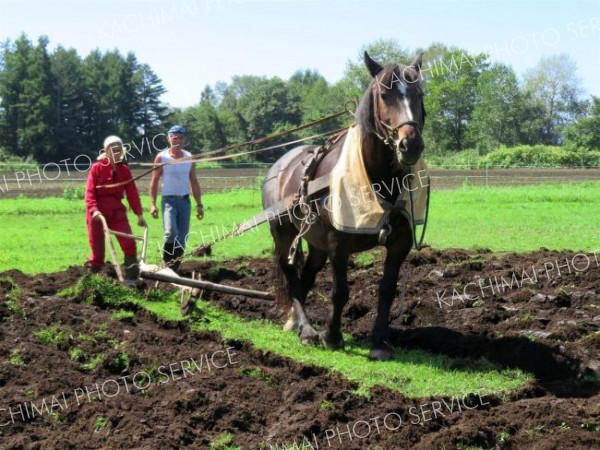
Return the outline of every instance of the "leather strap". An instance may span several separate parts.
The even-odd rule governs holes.
[[[273,220],[281,220],[281,217],[288,215],[288,211],[293,207],[297,199],[297,194],[293,194],[288,196],[272,205],[242,224],[236,229],[235,234],[241,234],[265,222]],[[308,183],[307,191],[306,195],[309,196],[320,193],[329,188],[329,175],[324,175]]]

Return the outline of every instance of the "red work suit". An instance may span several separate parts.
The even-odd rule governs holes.
[[[106,188],[99,188],[99,186],[112,184],[132,179],[131,171],[127,165],[120,163],[116,164],[115,171],[107,158],[93,164],[88,175],[85,194],[86,218],[89,244],[91,248],[91,255],[88,264],[93,268],[99,268],[104,264],[105,250],[105,239],[102,222],[92,220],[92,216],[95,211],[99,211],[105,218],[108,226],[112,230],[132,234],[131,228],[128,222],[126,207],[121,203],[125,192],[129,205],[135,214],[139,216],[143,212],[138,191],[133,181],[121,186]],[[116,237],[123,252],[126,257],[136,257],[136,243],[133,239],[122,237]]]

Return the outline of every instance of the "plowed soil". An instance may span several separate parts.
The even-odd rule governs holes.
[[[191,331],[187,322],[169,322],[131,304],[132,317],[119,318],[100,300],[85,305],[79,298],[56,298],[58,290],[76,283],[85,270],[75,267],[60,273],[27,276],[15,270],[0,274],[0,448],[13,449],[176,449],[181,448],[226,449],[228,444],[218,444],[226,433],[232,433],[231,443],[245,449],[271,448],[418,449],[600,449],[600,393],[592,380],[600,368],[600,257],[542,250],[534,253],[497,255],[487,251],[439,250],[427,248],[408,257],[398,287],[400,291],[391,316],[392,342],[396,347],[415,348],[455,357],[457,366],[468,367],[469,358],[485,357],[504,367],[516,367],[534,373],[537,380],[509,398],[490,395],[479,398],[469,396],[456,405],[451,398],[408,399],[398,392],[376,387],[368,399],[353,393],[353,384],[322,369],[303,365],[269,352],[256,350],[247,342],[223,341],[219,334]],[[349,278],[351,297],[343,315],[343,330],[359,338],[368,339],[376,311],[378,282],[382,271],[382,254],[376,253],[372,261],[364,258],[352,261]],[[270,260],[240,259],[225,263],[185,262],[184,272],[199,271],[205,279],[260,290],[271,288],[276,279]],[[269,301],[207,293],[208,300],[240,316],[283,321],[283,314]],[[330,307],[326,299],[331,283],[328,268],[318,276],[317,285],[307,300],[308,315],[317,327],[322,326]],[[53,342],[44,343],[36,333],[58,323],[63,334]],[[93,365],[86,355],[103,354]],[[20,288],[19,294],[13,289],[8,277]],[[438,415],[431,407],[444,404]],[[502,279],[513,285],[502,290]],[[123,364],[122,355],[128,354],[128,364]]]

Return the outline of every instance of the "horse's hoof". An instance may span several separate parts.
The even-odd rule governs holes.
[[[393,351],[390,349],[373,349],[370,351],[369,358],[370,360],[379,361],[387,361],[392,359],[393,357]]]
[[[297,331],[298,329],[298,322],[292,317],[290,317],[286,322],[283,327],[283,330],[287,332],[288,331]]]
[[[318,343],[318,333],[310,326],[303,326],[299,334],[300,340],[302,344],[313,345]]]
[[[328,332],[324,331],[321,335],[321,341],[324,347],[328,349],[338,350],[344,348],[344,341],[342,336],[336,339],[335,338],[331,338]]]

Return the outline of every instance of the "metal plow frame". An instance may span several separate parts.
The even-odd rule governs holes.
[[[235,295],[239,295],[267,300],[274,300],[274,294],[267,292],[253,290],[230,286],[223,285],[201,280],[191,279],[180,276],[171,269],[167,267],[162,268],[157,265],[147,264],[145,261],[147,253],[148,237],[148,226],[144,228],[143,236],[138,236],[119,232],[109,229],[103,216],[100,216],[103,226],[106,239],[119,281],[124,283],[124,278],[112,240],[111,235],[119,236],[142,241],[142,250],[139,264],[140,268],[139,278],[165,282],[172,284],[182,289],[183,292],[196,288]]]

